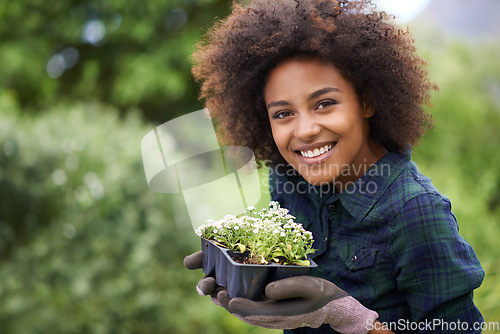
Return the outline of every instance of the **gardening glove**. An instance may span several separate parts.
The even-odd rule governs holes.
[[[308,276],[296,276],[272,282],[265,287],[265,295],[269,300],[258,302],[243,298],[230,298],[225,290],[220,291],[217,296],[220,304],[233,314],[245,322],[251,325],[274,329],[293,329],[301,327],[308,327],[317,328],[326,323],[338,332],[347,334],[361,333],[365,334],[378,317],[377,313],[364,307],[361,303],[329,281],[319,278]]]
[[[217,299],[217,294],[224,289],[222,286],[217,285],[214,277],[206,276],[199,280],[196,288],[198,293],[202,296],[210,295],[214,303],[221,306]],[[202,251],[197,252],[192,254],[185,257],[183,262],[185,267],[190,270],[201,269],[203,268]]]

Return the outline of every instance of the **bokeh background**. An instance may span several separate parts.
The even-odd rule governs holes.
[[[197,100],[198,87],[190,75],[189,56],[197,39],[215,21],[231,12],[228,0],[81,1],[3,0],[0,4],[0,334],[51,333],[280,333],[244,324],[196,293],[195,284],[202,275],[199,271],[188,272],[182,265],[182,257],[199,249],[199,241],[190,226],[181,196],[156,194],[148,189],[141,160],[140,143],[143,136],[155,126],[204,106]],[[475,301],[488,321],[500,321],[500,154],[500,24],[497,18],[500,9],[498,0],[431,0],[419,15],[401,23],[409,26],[416,39],[420,54],[428,60],[430,76],[441,88],[433,97],[434,128],[415,149],[413,157],[423,173],[431,177],[438,189],[450,198],[459,221],[461,233],[474,247],[487,273],[484,283],[475,293]]]

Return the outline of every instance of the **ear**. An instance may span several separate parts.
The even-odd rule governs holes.
[[[361,103],[363,110],[363,115],[365,118],[369,118],[372,117],[375,111],[375,109],[373,106],[373,105],[370,92],[366,92],[364,93],[363,94]]]

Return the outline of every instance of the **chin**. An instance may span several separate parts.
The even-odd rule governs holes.
[[[299,174],[310,184],[317,186],[333,183],[337,175],[330,175],[333,173],[328,173],[328,170],[325,170],[325,166],[314,165],[312,166],[304,164],[298,163],[292,163],[288,163],[293,167],[295,171]]]
[[[307,175],[301,174],[304,179],[310,184],[314,185],[315,186],[323,186],[325,185],[334,183],[335,179],[334,177],[330,176]]]

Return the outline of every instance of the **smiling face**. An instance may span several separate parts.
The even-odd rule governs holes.
[[[299,58],[285,61],[273,69],[268,76],[264,90],[264,96],[268,111],[273,137],[278,149],[285,160],[311,184],[318,185],[335,182],[336,191],[341,191],[348,183],[356,180],[374,163],[385,154],[385,149],[377,142],[370,138],[368,119],[373,113],[372,109],[361,102],[351,83],[345,79],[333,65],[311,58]]]

